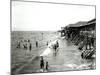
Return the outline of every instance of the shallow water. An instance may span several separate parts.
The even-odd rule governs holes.
[[[61,38],[59,34],[60,33],[54,32],[12,32],[12,37],[11,41],[12,39],[11,50],[11,57],[12,57],[11,61],[12,65],[12,69],[13,73],[17,71],[15,70],[20,70],[16,73],[22,73],[20,74],[27,73],[40,72],[40,58],[37,56],[44,56],[44,60],[49,62],[49,68],[48,72],[61,71],[74,70],[89,69],[91,68],[87,66],[89,66],[91,62],[87,63],[87,61],[82,59],[80,55],[81,55],[81,53],[78,49],[77,46],[74,45],[70,42],[66,40]],[[32,51],[21,49],[17,49],[16,46],[17,43],[15,43],[19,40],[23,40],[24,39],[30,39],[32,44]],[[55,40],[58,40],[59,44],[59,48],[57,50],[59,51],[55,54],[54,55],[54,51],[53,49],[48,47],[51,43],[52,45]],[[21,66],[30,61],[30,63],[29,63],[21,69],[19,68],[21,67],[17,67],[16,64],[18,65],[22,64]],[[39,44],[38,49],[35,45],[35,41],[38,40]],[[49,45],[47,47],[47,43],[48,41]],[[43,35],[40,34],[43,33]],[[36,58],[37,57],[39,58]]]

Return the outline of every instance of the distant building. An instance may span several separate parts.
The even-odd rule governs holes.
[[[96,19],[93,19],[87,22],[79,22],[75,24],[70,24],[62,29],[61,32],[61,36],[65,36],[71,38],[75,36],[76,35],[82,34],[80,35],[85,34],[91,34],[93,38],[93,35],[95,38],[95,34],[93,33],[95,33],[96,23]]]

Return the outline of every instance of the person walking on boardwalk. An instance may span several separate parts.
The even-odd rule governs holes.
[[[44,61],[43,56],[41,56],[40,63],[40,69],[44,70]]]

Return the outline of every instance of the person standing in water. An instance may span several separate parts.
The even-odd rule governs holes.
[[[30,43],[29,48],[30,52],[32,49],[32,44]]]
[[[29,49],[31,52],[32,46],[32,45],[29,39],[28,41],[29,45]]]
[[[38,47],[38,41],[36,41],[36,47]]]
[[[57,43],[57,49],[59,47],[59,43],[57,39],[56,45]]]
[[[48,46],[48,40],[46,45]]]
[[[20,48],[21,46],[21,42],[19,41],[17,41],[17,47],[15,48]]]
[[[47,72],[48,70],[48,66],[49,68],[48,61],[46,61],[46,67],[45,68]]]
[[[40,69],[44,70],[44,61],[43,56],[41,56],[40,65]]]

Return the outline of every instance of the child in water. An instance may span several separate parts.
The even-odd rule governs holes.
[[[47,60],[46,62],[46,71],[48,71],[48,67],[49,67]]]

